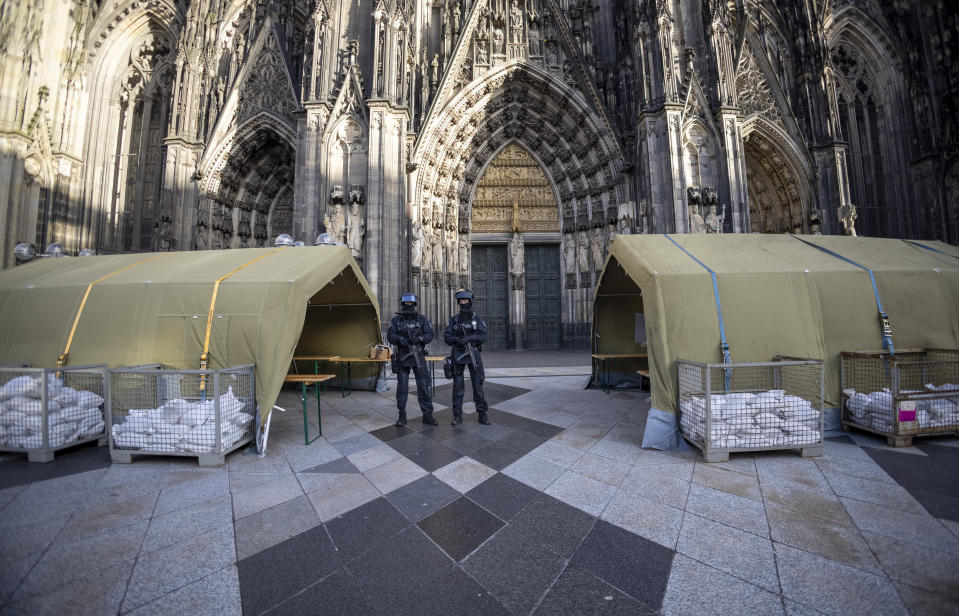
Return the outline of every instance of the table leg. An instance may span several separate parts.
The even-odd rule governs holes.
[[[431,402],[435,395],[435,362],[430,362],[431,382],[431,390],[430,394]]]
[[[306,391],[306,382],[301,383],[301,399],[303,412],[304,432],[304,436],[305,446],[310,444],[308,433],[308,415]]]
[[[609,359],[604,359],[605,379],[606,392],[608,396],[610,393],[610,380],[609,363]]]
[[[318,432],[317,439],[322,436],[322,430],[321,407],[321,400],[320,383],[315,383],[314,386],[316,390],[317,408],[318,428]]]

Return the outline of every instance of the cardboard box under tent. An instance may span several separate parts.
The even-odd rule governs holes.
[[[114,367],[160,364],[166,370],[223,370],[246,365],[255,365],[255,398],[261,427],[273,409],[294,355],[368,356],[370,346],[381,342],[378,305],[370,288],[346,246],[318,246],[116,255],[45,260],[0,272],[0,362],[50,365],[59,358],[66,366],[104,363]],[[374,388],[378,369],[360,366],[352,371],[352,386]]]
[[[838,429],[841,400],[839,357],[841,351],[881,348],[885,339],[879,305],[894,331],[891,338],[900,348],[959,347],[959,260],[941,243],[853,237],[737,234],[733,235],[619,235],[614,242],[595,293],[593,326],[594,354],[647,354],[645,358],[610,360],[612,387],[621,379],[633,380],[638,369],[648,370],[651,387],[651,405],[643,446],[664,449],[680,446],[678,419],[678,359],[707,364],[764,362],[778,355],[823,360],[825,429]],[[636,331],[641,323],[646,332]]]

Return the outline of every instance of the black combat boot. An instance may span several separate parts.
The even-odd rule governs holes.
[[[398,419],[395,424],[396,427],[402,427],[406,426],[407,422],[407,418],[405,410],[403,411],[399,411]]]
[[[490,425],[490,421],[486,412],[479,412],[478,415],[478,422],[481,424],[486,425]]]
[[[451,425],[457,425],[462,423],[462,412],[456,413],[454,411],[452,422],[451,420]]]
[[[436,419],[434,418],[432,413],[424,413],[422,419],[422,423],[428,425],[437,425],[438,423]]]

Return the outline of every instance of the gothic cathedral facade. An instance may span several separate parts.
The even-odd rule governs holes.
[[[321,231],[349,246],[379,299],[386,322],[404,291],[419,293],[423,309],[439,323],[449,317],[456,288],[471,285],[494,333],[493,348],[587,347],[592,295],[613,237],[626,233],[837,233],[959,241],[959,6],[947,0],[107,0],[7,0],[0,4],[0,256],[9,268],[16,242],[108,253],[265,247],[281,232],[310,245]]]

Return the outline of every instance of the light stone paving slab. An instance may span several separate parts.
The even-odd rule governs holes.
[[[773,540],[812,553],[822,556],[836,562],[856,567],[878,574],[882,574],[882,568],[858,530],[851,522],[843,524],[811,514],[784,509],[767,502],[766,512]]]
[[[75,511],[91,501],[91,495],[84,491],[75,491],[52,495],[34,494],[28,489],[22,493],[12,502],[4,508],[0,517],[0,531],[6,532],[12,529],[25,524],[37,524],[71,515]]]
[[[70,520],[69,516],[47,520],[39,523],[29,523],[19,526],[9,528],[0,534],[0,554],[4,560],[12,560],[34,553],[43,553],[60,533]]]
[[[324,522],[358,507],[380,496],[380,492],[364,475],[350,475],[340,480],[322,487],[307,494],[321,521]]]
[[[684,512],[681,510],[624,490],[619,490],[613,497],[601,516],[602,519],[622,528],[671,549],[675,548],[681,528]]]
[[[63,529],[58,537],[58,542],[76,541],[99,534],[105,531],[128,526],[141,521],[150,519],[153,514],[159,494],[159,489],[157,491],[111,501],[107,501],[77,510],[69,522]]]
[[[831,461],[848,460],[852,460],[867,461],[874,462],[867,452],[858,445],[853,443],[849,443],[833,441],[826,439],[823,444],[824,455],[816,461],[827,460]]]
[[[633,467],[620,486],[623,490],[662,502],[673,507],[681,509],[685,508],[690,488],[690,482],[667,475],[647,472],[647,467]]]
[[[605,457],[586,452],[571,466],[571,470],[601,482],[617,487],[621,484],[629,472],[630,466]]]
[[[663,616],[727,616],[731,614],[758,614],[767,615],[784,614],[783,606],[780,596],[677,553],[674,559],[669,580],[663,600],[662,611]]]
[[[24,491],[30,486],[27,484],[5,488],[0,491],[0,511],[13,501]],[[2,467],[0,467],[0,472],[2,472]]]
[[[132,616],[168,616],[180,614],[191,614],[207,616],[235,616],[242,613],[242,607],[237,566],[230,565],[188,585],[167,594],[128,613]]]
[[[862,447],[870,447],[890,452],[900,453],[924,457],[928,457],[926,453],[914,446],[906,447],[893,447],[888,445],[883,437],[854,431],[844,435],[851,439],[858,445]]]
[[[887,575],[890,579],[924,589],[946,597],[953,601],[959,601],[959,555],[925,547],[869,532],[863,532],[865,539],[875,553]]]
[[[791,599],[785,598],[783,600],[787,616],[823,616],[824,613]]]
[[[698,462],[695,466],[692,481],[701,485],[753,500],[762,501],[762,495],[758,479],[752,476],[725,469],[721,466],[713,465],[703,462]]]
[[[557,499],[594,516],[599,516],[604,510],[616,491],[615,487],[580,474],[570,470],[565,472],[548,487],[545,492]]]
[[[835,495],[806,489],[789,481],[775,484],[767,484],[763,486],[763,494],[765,502],[808,515],[823,517],[842,525],[851,525],[852,521],[839,499]]]
[[[368,435],[366,431],[351,421],[348,425],[338,426],[332,426],[328,429],[324,429],[324,437],[335,446],[343,442],[351,439]],[[338,451],[342,454],[343,450],[337,447]]]
[[[678,552],[728,574],[778,594],[780,590],[772,544],[770,540],[691,514],[687,513],[684,518],[676,548]]]
[[[878,464],[857,446],[847,445],[845,447],[853,447],[863,454],[864,458],[845,456],[825,456],[814,461],[828,478],[831,473],[840,473],[844,475],[862,478],[889,483],[896,483],[894,479]]]
[[[13,557],[0,556],[0,608],[6,603],[17,589],[22,581],[36,564],[42,556],[42,552],[36,552],[31,554],[25,554]]]
[[[332,444],[321,438],[307,446],[300,441],[294,445],[283,446],[282,451],[293,471],[299,472],[334,460],[342,456]]]
[[[82,569],[77,576],[35,589],[32,594],[25,593],[22,585],[0,612],[4,616],[43,615],[58,615],[64,613],[64,606],[69,606],[69,616],[102,616],[106,614],[115,614],[119,611],[133,564],[132,560],[125,563],[93,569]]]
[[[729,460],[725,462],[712,464],[714,468],[730,471],[754,477],[758,477],[758,472],[756,466],[754,455],[741,452],[731,454]],[[702,462],[701,458],[696,462]]]
[[[623,463],[632,464],[643,452],[642,447],[629,443],[622,443],[605,437],[597,441],[589,450],[590,453],[603,456]]]
[[[532,455],[526,455],[504,469],[502,473],[539,490],[544,490],[567,469]]]
[[[774,542],[780,580],[784,595],[827,614],[843,615],[852,614],[869,614],[898,615],[908,613],[896,589],[887,578],[834,562],[824,558]]]
[[[606,435],[616,422],[599,422],[589,418],[584,418],[567,427],[566,430],[580,434],[586,437],[598,440]]]
[[[123,602],[124,612],[149,602],[161,596],[199,580],[217,571],[235,563],[236,555],[234,540],[234,528],[231,523],[197,536],[191,537],[181,542],[158,551],[140,554],[130,580],[126,595]]]
[[[929,547],[959,554],[959,540],[933,517],[927,514],[917,515],[851,499],[842,498],[841,502],[858,528],[862,530],[912,542]]]
[[[361,472],[363,472],[403,457],[400,453],[385,443],[380,444],[368,449],[351,454],[345,457]]]
[[[235,521],[237,559],[241,560],[313,528],[320,524],[320,518],[307,496],[304,495]]]
[[[850,498],[875,504],[890,508],[921,515],[926,513],[925,508],[904,488],[897,484],[851,476],[830,471],[825,471],[827,479],[835,492],[838,496]]]
[[[176,544],[192,536],[204,533],[227,524],[232,524],[233,518],[232,501],[230,495],[226,494],[163,514],[152,518],[141,548],[141,552],[150,552]]]
[[[402,457],[394,461],[369,470],[364,475],[373,486],[384,495],[406,485],[428,474],[423,468],[404,457]]]
[[[586,451],[598,441],[599,437],[590,436],[586,434],[575,431],[572,427],[564,430],[553,437],[550,441],[581,450]]]
[[[231,473],[231,489],[233,501],[234,517],[238,519],[269,508],[302,495],[304,492],[295,474],[291,473]]]
[[[940,523],[941,523],[948,529],[959,539],[959,522],[943,518],[939,518]]]
[[[825,477],[813,459],[799,457],[796,453],[789,451],[782,454],[790,454],[790,457],[784,457],[778,452],[756,457],[756,463],[760,484],[790,482],[794,483],[806,489],[824,492],[828,494],[832,494],[832,489]]]
[[[208,500],[217,496],[230,495],[230,476],[228,471],[224,470],[209,474],[200,474],[193,480],[166,487],[161,490],[153,515],[161,515],[182,508],[191,506]]]
[[[433,475],[462,494],[466,493],[496,474],[495,470],[469,457],[463,457],[433,472]]]
[[[49,592],[51,588],[71,581],[79,577],[88,576],[91,572],[112,567],[125,567],[128,572],[132,569],[142,541],[148,528],[149,522],[145,520],[127,527],[108,532],[79,541],[64,544],[55,542],[46,552],[22,583],[15,595],[31,596]]]
[[[574,463],[584,454],[584,451],[579,449],[560,444],[552,441],[548,441],[529,452],[529,454],[557,465],[566,468],[570,467]]]
[[[686,504],[686,511],[763,537],[769,537],[768,525],[763,504],[752,500],[708,488],[694,483],[690,488],[688,500]]]

